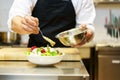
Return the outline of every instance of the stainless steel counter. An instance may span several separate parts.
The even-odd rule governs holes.
[[[57,64],[49,66],[42,66],[36,65],[26,61],[0,61],[0,80],[87,80],[89,79],[89,75],[82,61],[78,62],[61,62]]]

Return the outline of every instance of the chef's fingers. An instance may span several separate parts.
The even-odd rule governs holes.
[[[23,28],[26,34],[32,34],[33,32],[33,30],[27,26],[23,24],[22,23],[22,28]]]
[[[35,17],[32,17],[31,15],[31,19],[35,21],[37,25],[35,26],[38,28],[38,32],[40,30],[39,23],[39,19]]]
[[[36,26],[39,26],[39,22],[38,18],[31,16],[31,19],[36,22]]]
[[[94,34],[92,30],[88,29],[86,33],[85,32],[85,36],[87,41],[88,42],[92,40],[94,35],[92,34]]]
[[[22,25],[22,27],[26,33],[27,34],[38,34],[39,32],[40,31],[35,31],[29,27],[25,25]]]
[[[37,24],[38,27],[39,25],[39,19],[37,18],[35,18],[35,20]]]
[[[83,30],[87,29],[87,25],[85,24],[81,24],[80,26],[81,30]]]
[[[22,22],[22,26],[25,31],[28,31],[28,33],[38,34],[39,33],[39,29],[37,27],[33,26],[31,26],[31,25],[27,23],[25,19],[24,19],[20,22]]]
[[[30,17],[32,16],[25,16],[24,18],[26,22],[32,26],[36,26],[38,24]]]
[[[27,26],[28,26],[35,31],[39,30],[38,29],[37,27],[33,26],[28,23],[27,23],[25,19],[23,19],[22,22],[22,24],[26,25]]]
[[[38,34],[39,32],[39,27],[38,29],[39,23],[39,22],[38,18],[31,16],[25,16],[25,20],[28,20],[25,22],[29,23],[30,21],[31,25],[30,23],[31,27],[32,28],[36,31],[34,31],[35,33],[33,34]],[[35,24],[32,25],[32,23],[33,21]],[[32,21],[32,22],[31,22],[31,21]]]

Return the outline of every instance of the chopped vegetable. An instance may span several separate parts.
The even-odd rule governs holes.
[[[31,51],[26,52],[27,55],[31,55],[31,54],[35,55],[46,56],[58,56],[63,54],[57,50],[56,50],[52,48],[48,45],[46,46],[48,47],[39,47],[35,46],[31,47]]]
[[[26,52],[26,55],[30,55],[31,52]]]
[[[33,46],[32,48],[31,46],[31,51],[35,49],[36,47],[37,49],[37,46]]]
[[[41,53],[46,53],[45,49],[43,48],[41,51]]]

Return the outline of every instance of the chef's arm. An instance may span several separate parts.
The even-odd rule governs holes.
[[[23,17],[19,16],[16,16],[12,18],[11,21],[11,30],[20,34],[38,34],[39,33],[38,24],[38,19],[31,16],[27,16]]]
[[[95,6],[94,5],[94,1],[92,0],[82,0],[83,1],[81,3],[81,5],[77,4],[76,9],[76,27],[80,27],[81,24],[85,24],[87,28],[93,31],[94,33],[95,29],[95,28],[93,24],[96,16]],[[82,1],[81,0],[80,0],[79,1]],[[78,2],[78,3],[79,3],[80,2]]]
[[[38,22],[37,21],[36,23],[37,19],[32,17],[31,15],[31,11],[32,11],[35,5],[36,0],[14,0],[14,1],[10,9],[8,18],[8,22],[7,22],[9,30],[13,32],[16,32],[20,34],[33,34],[31,33],[36,34],[38,33],[38,28],[35,27],[38,26]],[[27,14],[27,18],[26,16]]]

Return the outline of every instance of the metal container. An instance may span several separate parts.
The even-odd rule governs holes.
[[[0,32],[0,42],[3,43],[14,43],[18,40],[20,40],[20,38],[19,38],[17,33],[9,32],[10,31],[6,32]]]
[[[80,28],[74,28],[69,30],[68,30],[60,33],[56,35],[56,39],[57,37],[63,45],[68,46],[77,46],[75,45],[80,46],[86,43],[86,36],[85,36],[87,29],[84,29],[84,30]]]

